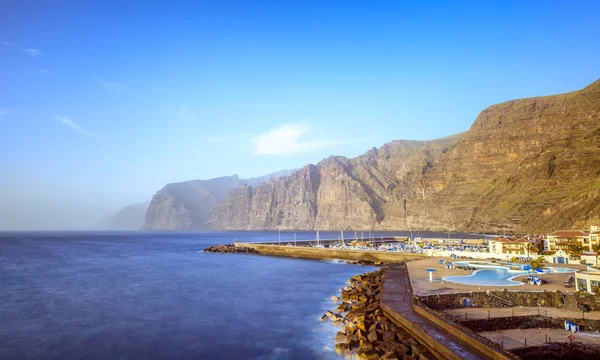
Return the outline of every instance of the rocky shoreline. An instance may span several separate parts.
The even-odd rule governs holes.
[[[203,250],[203,252],[224,253],[246,253],[257,254],[259,253],[255,250],[251,248],[246,247],[236,246],[232,244],[221,244],[217,245],[214,245],[210,246]]]
[[[430,353],[412,337],[386,317],[380,307],[380,301],[386,269],[384,268],[376,271],[355,276],[348,280],[348,285],[340,290],[340,295],[331,296],[337,307],[334,311],[328,311],[321,317],[321,321],[332,321],[335,326],[343,327],[336,335],[336,352],[341,355],[350,356],[358,356],[358,358],[371,360],[378,359],[435,359]]]

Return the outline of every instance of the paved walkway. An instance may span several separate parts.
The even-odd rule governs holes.
[[[600,344],[600,334],[591,332],[586,332],[572,333],[562,329],[534,328],[536,329],[513,329],[497,331],[492,331],[480,332],[481,335],[497,343],[503,343],[504,349],[512,349],[527,346],[536,346],[545,344],[548,336],[551,342],[569,342],[568,336],[571,335],[574,337],[573,341],[580,342],[587,344]]]
[[[406,318],[414,324],[418,325],[426,331],[429,335],[433,337],[463,359],[487,359],[488,357],[478,353],[457,340],[450,334],[438,327],[419,315],[413,312],[408,274],[405,266],[398,264],[394,264],[389,267],[387,271],[387,277],[385,282],[381,301]]]
[[[540,314],[550,317],[563,318],[573,318],[578,319],[582,318],[582,312],[578,311],[555,308],[541,307],[517,307],[513,308],[471,308],[451,309],[443,310],[444,313],[457,317],[463,317],[467,314],[467,319],[484,319],[488,318],[488,313],[490,317],[508,317],[513,316],[513,310],[514,312],[514,316],[538,315],[538,308]],[[586,319],[591,319],[600,320],[600,311],[594,311],[583,314]]]

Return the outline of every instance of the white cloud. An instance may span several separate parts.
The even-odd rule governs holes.
[[[301,123],[283,125],[277,128],[270,130],[259,135],[252,140],[254,147],[254,154],[259,155],[289,155],[314,151],[330,145],[335,142],[320,140],[301,140],[313,129],[302,121]]]
[[[3,42],[3,45],[8,46],[12,45],[11,44],[10,42],[5,42],[7,41]]]
[[[59,122],[68,127],[76,131],[89,137],[96,138],[98,139],[99,137],[98,135],[80,126],[71,120],[69,116],[56,116],[56,118]]]
[[[37,49],[29,48],[24,50],[28,55],[33,56],[38,56],[42,54],[42,51]]]
[[[129,88],[126,84],[119,82],[106,81],[99,77],[94,77],[99,83],[101,85],[107,89],[113,92],[120,93],[125,92],[129,90]]]

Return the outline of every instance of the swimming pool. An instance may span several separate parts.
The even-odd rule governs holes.
[[[452,263],[459,266],[467,266],[478,269],[471,274],[464,276],[447,276],[442,278],[442,280],[457,283],[473,285],[500,286],[514,286],[525,285],[521,282],[512,280],[516,276],[531,274],[530,270],[523,270],[524,264],[517,264],[501,263],[497,264],[486,262],[477,262],[459,261]],[[539,269],[542,271],[536,271],[536,275],[551,273],[556,273],[575,272],[575,269],[557,267],[545,268]],[[522,269],[514,270],[510,267],[518,267]]]

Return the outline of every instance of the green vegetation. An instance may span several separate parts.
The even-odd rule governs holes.
[[[537,253],[539,250],[536,246],[531,243],[527,243],[529,244],[526,244],[525,249],[527,253],[527,257],[530,258],[531,253]]]
[[[598,260],[600,256],[600,245],[598,244],[594,244],[592,247],[592,249],[595,255],[596,263],[595,261],[595,266],[599,266],[600,265],[598,261]]]
[[[580,259],[582,254],[584,250],[584,247],[581,245],[571,245],[573,246],[569,246],[569,250],[568,251],[571,256],[573,256],[574,259]]]
[[[531,272],[534,273],[535,271],[536,270],[542,267],[542,265],[545,261],[544,257],[538,257],[538,259],[532,259],[528,262],[531,267]]]

